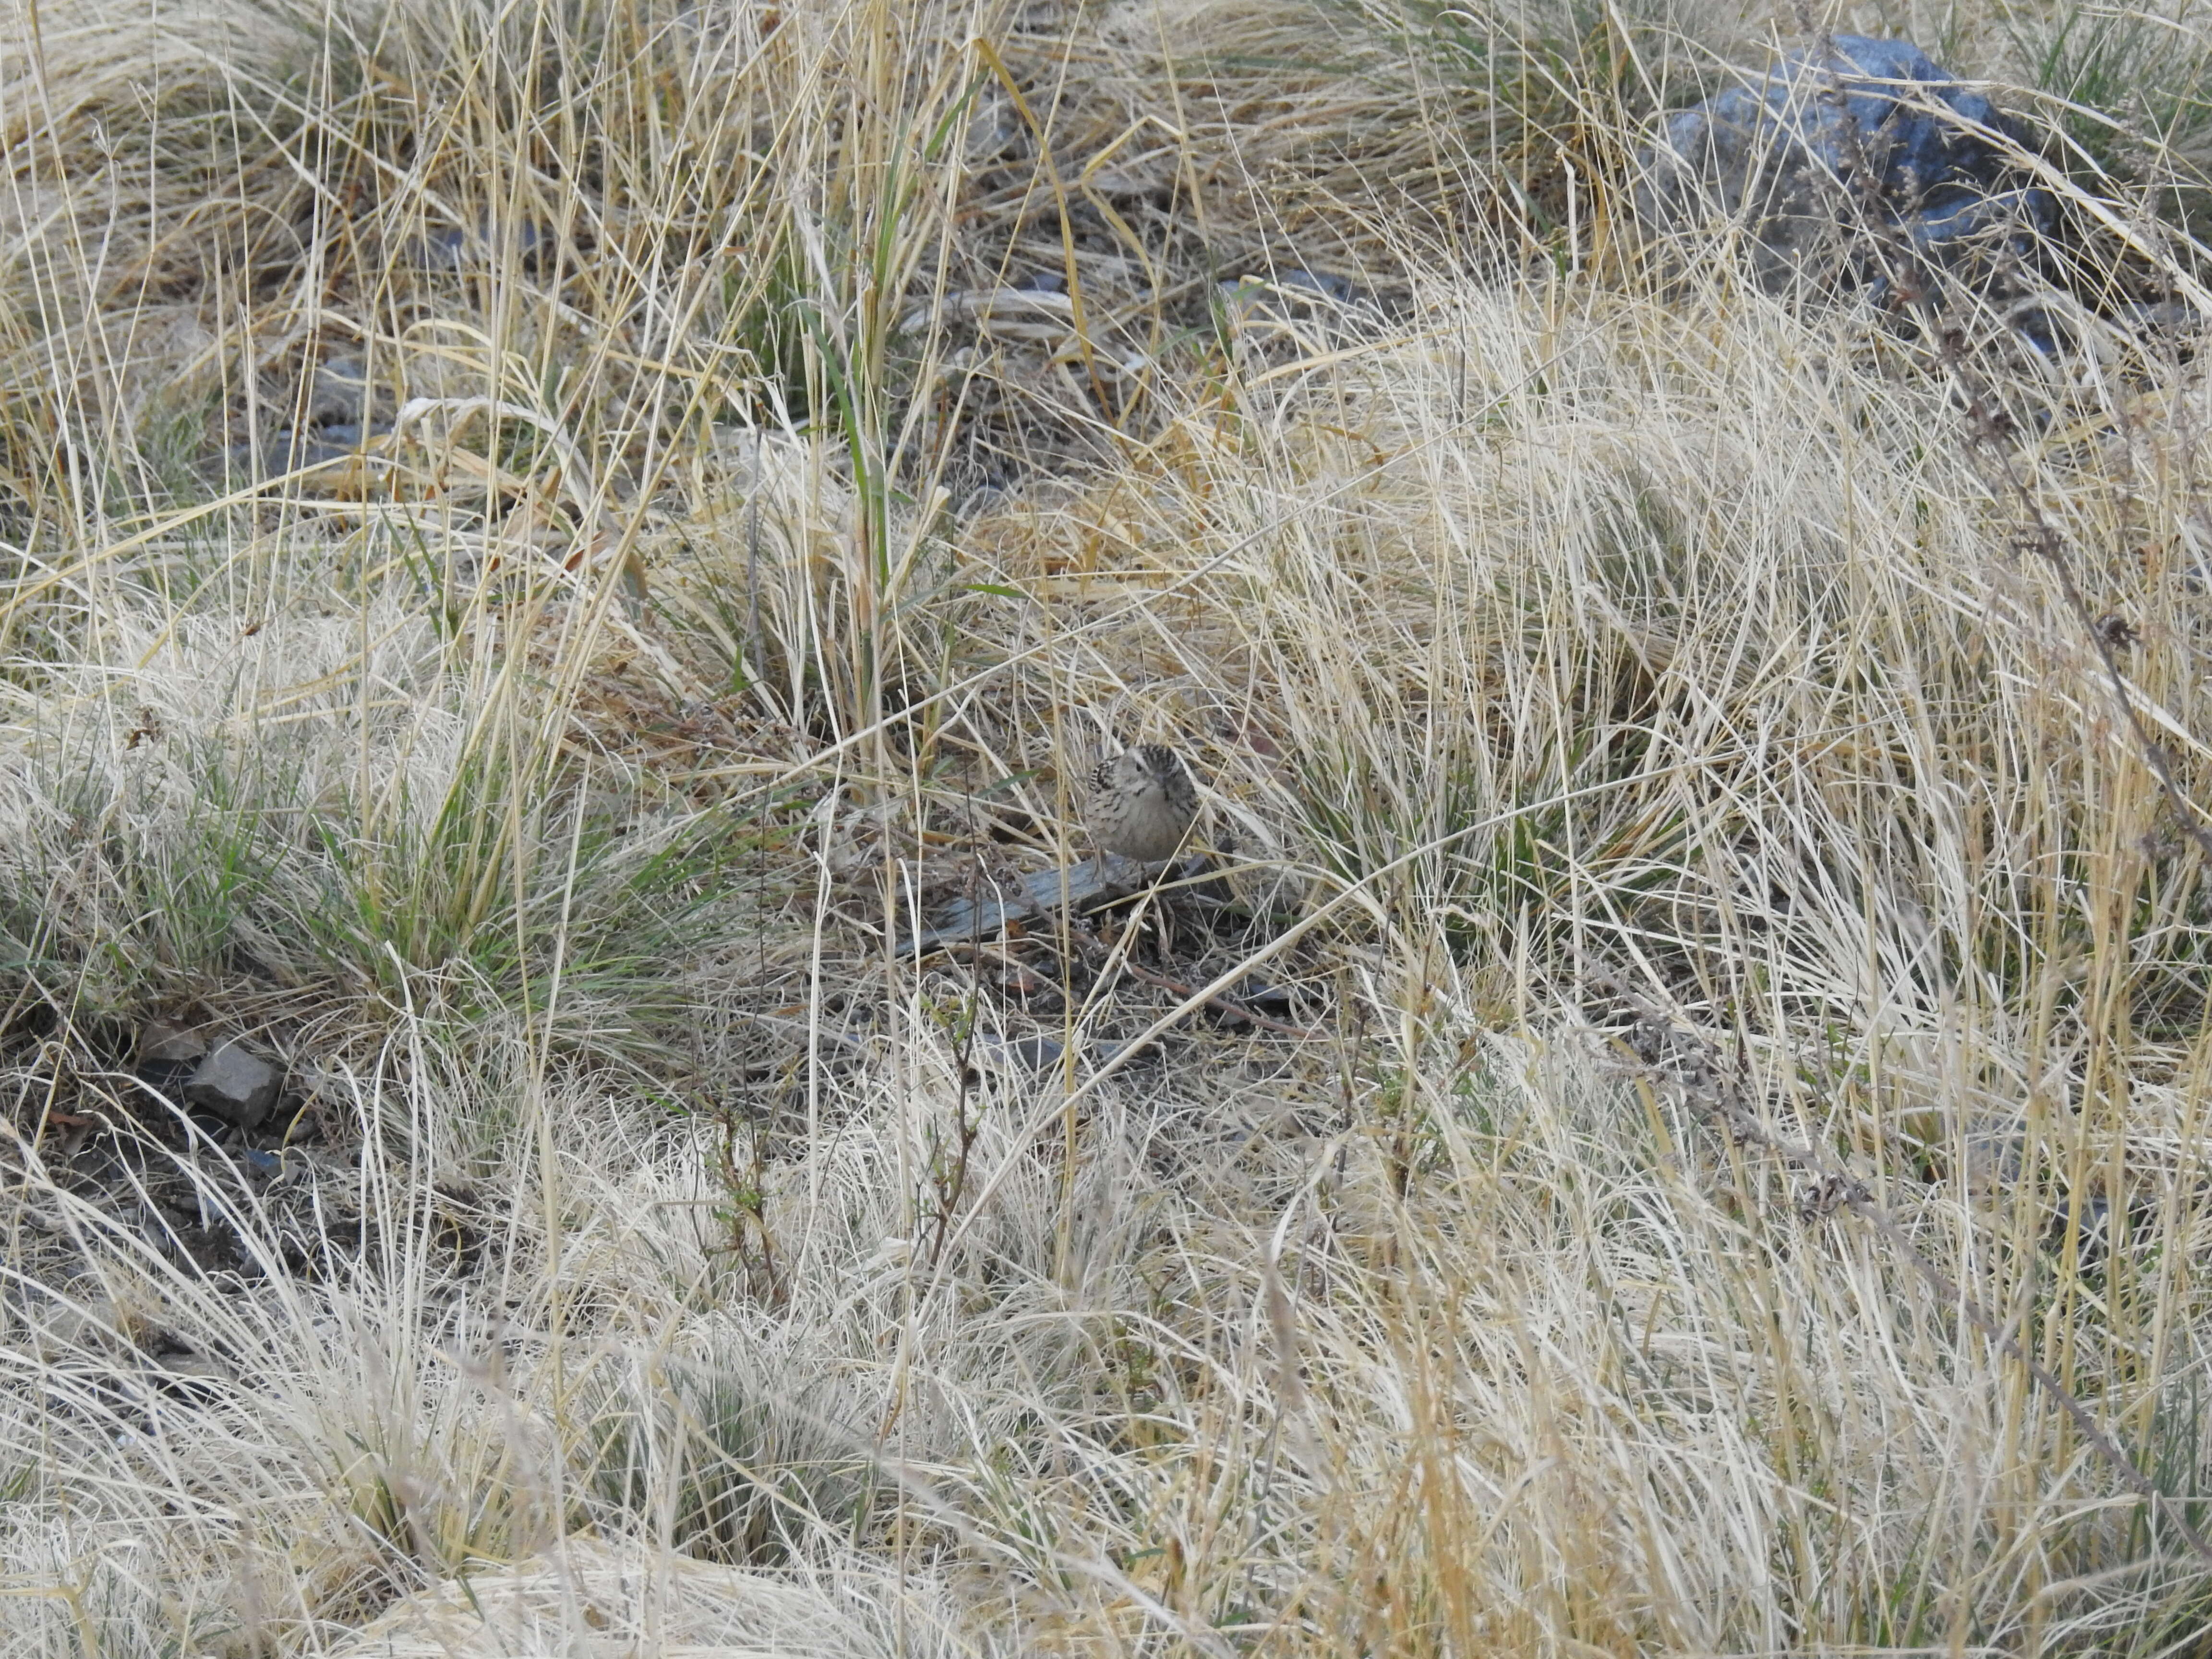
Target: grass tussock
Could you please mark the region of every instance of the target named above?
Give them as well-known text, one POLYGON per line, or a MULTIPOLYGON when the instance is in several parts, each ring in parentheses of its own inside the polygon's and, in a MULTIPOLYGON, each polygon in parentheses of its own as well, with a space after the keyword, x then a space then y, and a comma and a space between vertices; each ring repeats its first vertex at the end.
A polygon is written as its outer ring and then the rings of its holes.
POLYGON ((2207 997, 2207 386, 2197 353, 2203 15, 2037 9, 1802 21, 1902 32, 1999 89, 2073 240, 1990 300, 1765 292, 1723 225, 1639 268, 1628 207, 1643 125, 1777 46, 1732 11, 1253 5, 210 5, 185 12, 83 0, 0 11, 0 1074, 8 1086, 0 1380, 0 1653, 386 1654, 706 1649, 829 1654, 2191 1651, 2207 1622, 2206 1492, 2207 997), (931 921, 1080 858, 1087 763, 1126 740, 1173 743, 1201 779, 1215 873, 1079 929, 1044 915, 996 942, 902 951, 931 921), (210 1105, 177 1034, 272 1061, 266 1116, 210 1105))

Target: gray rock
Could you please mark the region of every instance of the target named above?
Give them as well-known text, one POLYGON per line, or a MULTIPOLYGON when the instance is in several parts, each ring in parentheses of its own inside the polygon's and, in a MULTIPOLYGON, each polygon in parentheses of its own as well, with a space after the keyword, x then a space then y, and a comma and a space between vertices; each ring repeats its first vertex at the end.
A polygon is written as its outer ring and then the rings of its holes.
POLYGON ((901 954, 918 954, 951 943, 994 938, 1014 922, 1055 912, 1064 905, 1077 915, 1131 896, 1163 879, 1184 879, 1204 871, 1208 861, 1197 854, 1173 872, 1162 872, 1116 854, 1102 853, 1066 867, 1055 866, 1031 873, 1012 890, 955 902, 945 908, 932 927, 900 945, 901 954))
POLYGON ((379 422, 368 427, 341 423, 296 431, 288 428, 276 432, 258 454, 251 444, 233 445, 227 453, 232 472, 252 480, 270 478, 307 469, 335 466, 363 453, 364 441, 390 431, 389 422, 379 422))
POLYGON ((401 243, 398 251, 399 262, 430 270, 466 271, 487 269, 510 252, 526 269, 535 269, 553 245, 552 228, 528 219, 502 223, 488 214, 480 216, 474 231, 460 227, 448 227, 401 243))
POLYGON ((156 1018, 143 1022, 137 1035, 137 1056, 141 1065, 181 1065, 198 1060, 208 1053, 208 1042, 197 1030, 179 1024, 156 1018))
POLYGON ((1103 1067, 1127 1054, 1134 1059, 1163 1053, 1158 1037, 1146 1041, 1135 1039, 1096 1040, 1089 1045, 1088 1053, 1094 1064, 1103 1067))
POLYGON ((212 1384, 228 1383, 235 1380, 235 1372, 221 1359, 210 1356, 189 1352, 169 1352, 155 1356, 153 1364, 161 1376, 179 1382, 212 1384))
POLYGON ((1270 318, 1281 320, 1294 317, 1311 319, 1340 313, 1355 307, 1365 313, 1373 312, 1358 288, 1347 278, 1302 267, 1284 267, 1267 275, 1252 274, 1217 283, 1215 290, 1232 319, 1245 321, 1270 318))
POLYGON ((980 1064, 998 1070, 1017 1073, 1042 1073, 1060 1066, 1065 1052, 1062 1043, 1042 1035, 1010 1040, 985 1037, 975 1046, 971 1055, 980 1064))
POLYGON ((359 425, 364 410, 368 388, 366 369, 359 358, 339 356, 323 362, 313 372, 309 384, 306 421, 310 426, 326 427, 342 424, 359 425))
POLYGON ((223 1118, 246 1131, 256 1128, 267 1118, 277 1098, 282 1079, 278 1068, 234 1042, 225 1043, 206 1057, 185 1087, 187 1102, 223 1118))
POLYGON ((2014 125, 1985 98, 1965 88, 1909 42, 1839 34, 1697 105, 1671 115, 1638 159, 1636 215, 1648 240, 1732 219, 1749 231, 1753 270, 1770 289, 1807 277, 1831 289, 1863 281, 1886 287, 1899 262, 1915 264, 1922 278, 1978 264, 1983 279, 2002 254, 2028 259, 2056 226, 2056 205, 2047 191, 2029 186, 2008 151, 2018 137, 2014 125))
POLYGON ((1223 994, 1226 999, 1250 1010, 1276 1015, 1290 1013, 1293 1006, 1293 996, 1288 988, 1268 981, 1255 975, 1248 975, 1223 994))
POLYGON ((1359 297, 1358 288, 1348 279, 1332 274, 1317 272, 1301 267, 1283 272, 1276 278, 1278 286, 1294 294, 1316 295, 1340 304, 1350 304, 1359 297))
POLYGON ((2008 1132, 1980 1130, 1968 1132, 1960 1138, 1956 1170, 1963 1185, 1972 1193, 1986 1197, 2002 1196, 2018 1189, 2026 1160, 2026 1136, 2017 1130, 2008 1132))

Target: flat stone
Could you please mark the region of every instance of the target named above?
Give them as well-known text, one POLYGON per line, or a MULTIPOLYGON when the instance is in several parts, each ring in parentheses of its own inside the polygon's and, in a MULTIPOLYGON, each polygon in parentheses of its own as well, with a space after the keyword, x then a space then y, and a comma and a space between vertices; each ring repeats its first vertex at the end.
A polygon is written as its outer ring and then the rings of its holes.
POLYGON ((1131 896, 1163 879, 1183 879, 1203 872, 1206 860, 1197 854, 1176 869, 1146 865, 1111 854, 1099 854, 1066 867, 1054 866, 1030 874, 1016 888, 974 899, 961 898, 945 908, 933 926, 899 945, 901 954, 920 954, 949 944, 996 938, 1014 923, 1056 912, 1064 907, 1079 915, 1131 896))
POLYGON ((234 1379, 235 1374, 230 1367, 220 1359, 209 1356, 187 1352, 170 1352, 154 1356, 154 1364, 163 1373, 173 1377, 227 1382, 234 1379))
POLYGON ((1019 1073, 1042 1073, 1060 1066, 1065 1052, 1063 1045, 1056 1040, 1041 1035, 1011 1040, 984 1038, 973 1048, 972 1058, 981 1064, 995 1070, 1019 1073))
POLYGON ((473 231, 454 225, 403 241, 399 246, 399 262, 424 269, 463 271, 488 268, 500 254, 511 250, 526 269, 534 268, 553 243, 552 228, 528 219, 502 223, 484 214, 473 231))
POLYGON ((225 1398, 236 1381, 234 1370, 214 1357, 178 1352, 154 1356, 148 1379, 161 1391, 172 1396, 206 1406, 225 1398))
POLYGON ((362 417, 368 388, 365 368, 359 359, 349 356, 332 357, 316 368, 309 381, 307 415, 308 424, 326 428, 337 424, 351 424, 357 427, 362 417))
POLYGON ((1158 1037, 1150 1039, 1097 1040, 1089 1045, 1088 1054, 1094 1064, 1103 1067, 1119 1060, 1126 1054, 1135 1059, 1163 1053, 1158 1037))
POLYGON ((1733 220, 1747 230, 1753 270, 1763 286, 1777 291, 1802 278, 1831 289, 1870 283, 1885 297, 1899 265, 1917 265, 1923 279, 1947 271, 1988 291, 2015 264, 2033 266, 2039 246, 2058 228, 2056 202, 2017 160, 2028 136, 1980 94, 1956 80, 1910 42, 1840 33, 1765 70, 1740 71, 1736 82, 1696 106, 1668 115, 1638 157, 1633 217, 1653 242, 1685 230, 1702 237, 1715 216, 1733 220))
POLYGON ((206 1057, 185 1087, 187 1102, 223 1118, 246 1131, 258 1127, 268 1116, 277 1098, 283 1079, 278 1068, 234 1042, 225 1043, 206 1057))
POLYGON ((1249 1009, 1273 1014, 1285 1014, 1291 1011, 1293 998, 1289 988, 1265 981, 1256 975, 1248 975, 1223 994, 1227 999, 1249 1009))
POLYGON ((140 1027, 137 1041, 137 1054, 139 1064, 179 1065, 198 1060, 208 1053, 209 1043, 198 1030, 178 1023, 157 1018, 146 1020, 140 1027))
POLYGON ((1279 288, 1296 293, 1315 294, 1339 303, 1350 304, 1358 298, 1358 289, 1351 281, 1340 276, 1315 271, 1301 267, 1281 273, 1276 282, 1279 288))
POLYGON ((1978 1196, 1996 1197, 2017 1190, 2025 1164, 2026 1137, 2021 1132, 1968 1131, 1962 1138, 1957 1170, 1966 1189, 1978 1196))

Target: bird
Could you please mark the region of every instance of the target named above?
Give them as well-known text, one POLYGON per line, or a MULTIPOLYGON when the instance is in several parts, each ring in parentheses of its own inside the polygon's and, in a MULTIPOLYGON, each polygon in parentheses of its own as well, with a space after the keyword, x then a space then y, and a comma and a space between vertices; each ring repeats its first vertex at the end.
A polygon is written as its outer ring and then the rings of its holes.
POLYGON ((1198 793, 1187 764, 1175 750, 1159 744, 1141 744, 1102 761, 1093 770, 1086 819, 1101 849, 1145 864, 1172 857, 1191 830, 1198 816, 1198 793))

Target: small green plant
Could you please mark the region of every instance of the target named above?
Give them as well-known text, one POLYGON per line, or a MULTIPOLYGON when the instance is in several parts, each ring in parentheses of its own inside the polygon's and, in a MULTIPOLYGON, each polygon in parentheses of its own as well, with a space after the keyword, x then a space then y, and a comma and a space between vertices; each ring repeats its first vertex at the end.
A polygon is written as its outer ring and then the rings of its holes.
POLYGON ((2195 9, 2066 4, 2047 11, 2001 10, 2014 52, 2029 67, 2028 86, 2045 95, 2055 137, 2054 160, 2093 191, 2116 184, 2142 192, 2156 210, 2186 227, 2197 225, 2212 203, 2204 168, 2212 160, 2212 40, 2195 9))
POLYGON ((805 1382, 745 1352, 750 1346, 732 1332, 719 1353, 670 1357, 627 1370, 601 1398, 595 1425, 585 1441, 586 1470, 594 1498, 628 1521, 664 1528, 678 1550, 705 1559, 750 1565, 778 1565, 804 1555, 814 1539, 854 1535, 865 1528, 878 1499, 877 1482, 857 1425, 839 1419, 837 1389, 805 1382))

